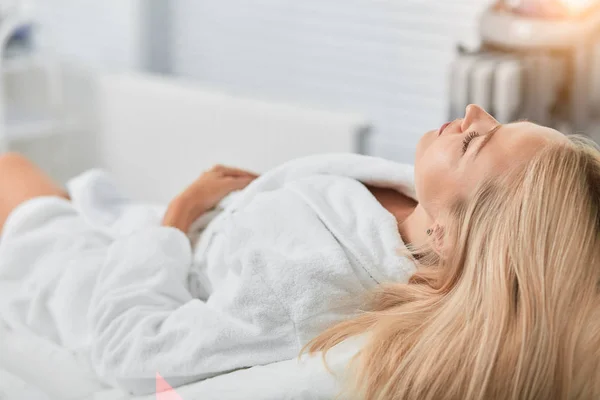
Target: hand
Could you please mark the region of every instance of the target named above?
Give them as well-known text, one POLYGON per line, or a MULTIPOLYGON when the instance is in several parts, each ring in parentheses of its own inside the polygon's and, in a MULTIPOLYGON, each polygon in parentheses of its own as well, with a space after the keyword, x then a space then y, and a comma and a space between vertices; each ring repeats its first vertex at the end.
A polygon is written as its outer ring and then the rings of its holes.
POLYGON ((183 195, 187 195, 189 201, 202 213, 214 208, 221 200, 233 191, 244 189, 251 182, 259 176, 255 174, 241 169, 221 165, 217 165, 205 172, 184 191, 183 195))
POLYGON ((163 221, 163 226, 171 226, 179 229, 186 233, 193 222, 203 214, 213 208, 226 196, 234 191, 243 189, 259 175, 243 170, 220 165, 216 165, 204 173, 185 190, 170 203, 163 221))

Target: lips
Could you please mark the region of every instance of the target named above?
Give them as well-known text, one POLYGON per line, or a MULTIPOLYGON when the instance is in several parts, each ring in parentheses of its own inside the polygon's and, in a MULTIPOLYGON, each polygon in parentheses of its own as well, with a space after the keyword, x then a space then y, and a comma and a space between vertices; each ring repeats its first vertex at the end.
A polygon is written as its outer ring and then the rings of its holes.
POLYGON ((442 134, 442 133, 450 124, 450 122, 446 122, 448 123, 443 124, 438 131, 438 136, 442 134))

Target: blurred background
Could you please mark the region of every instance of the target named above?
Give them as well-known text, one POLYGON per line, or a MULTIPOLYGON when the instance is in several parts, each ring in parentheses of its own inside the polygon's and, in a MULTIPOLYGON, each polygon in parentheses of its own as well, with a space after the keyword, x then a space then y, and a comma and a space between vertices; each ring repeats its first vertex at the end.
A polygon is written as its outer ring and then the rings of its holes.
POLYGON ((62 182, 89 167, 109 168, 135 197, 164 201, 211 162, 222 162, 262 171, 287 159, 315 152, 354 151, 410 163, 420 135, 462 115, 467 104, 478 102, 503 122, 524 118, 572 133, 584 133, 596 138, 599 124, 594 122, 600 108, 600 12, 595 0, 303 0, 0 0, 0 151, 18 150, 27 154, 62 182))

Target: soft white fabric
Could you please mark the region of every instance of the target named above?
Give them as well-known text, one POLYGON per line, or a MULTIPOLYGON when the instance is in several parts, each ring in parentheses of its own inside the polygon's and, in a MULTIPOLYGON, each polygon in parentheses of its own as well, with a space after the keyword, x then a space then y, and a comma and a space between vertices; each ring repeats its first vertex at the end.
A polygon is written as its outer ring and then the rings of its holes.
POLYGON ((397 253, 402 244, 394 217, 384 209, 360 181, 378 186, 392 187, 412 196, 412 167, 354 154, 309 157, 292 161, 263 175, 235 197, 206 228, 193 252, 187 237, 176 229, 157 226, 164 208, 134 206, 115 191, 104 173, 87 173, 69 185, 73 204, 57 198, 38 198, 22 204, 8 219, 0 246, 0 279, 22 281, 24 289, 1 312, 13 329, 22 329, 44 335, 67 347, 88 354, 92 367, 104 381, 135 393, 152 393, 157 371, 174 387, 244 367, 267 364, 295 357, 303 345, 327 326, 354 315, 355 303, 366 291, 385 281, 406 281, 413 272, 414 265, 397 253))
MULTIPOLYGON (((107 387, 99 382, 94 372, 89 368, 89 364, 81 358, 82 354, 70 351, 37 335, 12 331, 0 320, 0 399, 14 399, 21 398, 31 400, 44 399, 79 400, 99 391, 106 391, 107 387), (46 397, 30 395, 32 393, 45 393, 46 397), (14 378, 6 381, 5 376, 14 378), (25 393, 29 395, 23 397, 18 397, 25 393), (3 391, 7 397, 1 396, 3 391)), ((17 288, 6 282, 0 282, 0 300, 17 288)))
POLYGON ((5 400, 50 400, 50 397, 45 393, 24 381, 20 378, 4 370, 0 369, 0 399, 5 400))
MULTIPOLYGON (((96 380, 93 371, 89 371, 78 355, 56 345, 39 336, 19 334, 10 331, 0 321, 0 399, 22 400, 46 400, 50 399, 73 400, 152 400, 164 398, 155 395, 139 396, 132 396, 118 389, 109 389, 96 380)), ((354 337, 334 347, 327 355, 327 366, 336 375, 331 375, 325 368, 320 353, 310 356, 306 354, 302 356, 301 360, 295 359, 240 370, 176 388, 176 392, 179 397, 165 395, 164 399, 171 398, 213 400, 240 400, 331 399, 338 395, 340 390, 339 379, 345 372, 347 364, 360 348, 364 337, 354 337)), ((0 298, 5 294, 5 290, 12 291, 4 282, 0 282, 0 298)))

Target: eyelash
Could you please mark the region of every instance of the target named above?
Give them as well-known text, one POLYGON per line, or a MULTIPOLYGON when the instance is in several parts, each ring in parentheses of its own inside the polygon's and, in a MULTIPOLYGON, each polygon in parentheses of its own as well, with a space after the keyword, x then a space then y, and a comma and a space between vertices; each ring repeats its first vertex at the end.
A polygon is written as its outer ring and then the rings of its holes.
POLYGON ((467 134, 467 135, 463 140, 463 146, 462 150, 463 154, 467 151, 469 144, 472 140, 480 135, 478 132, 472 131, 467 134))

